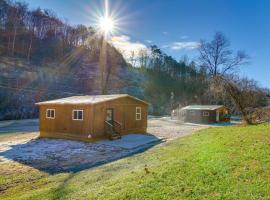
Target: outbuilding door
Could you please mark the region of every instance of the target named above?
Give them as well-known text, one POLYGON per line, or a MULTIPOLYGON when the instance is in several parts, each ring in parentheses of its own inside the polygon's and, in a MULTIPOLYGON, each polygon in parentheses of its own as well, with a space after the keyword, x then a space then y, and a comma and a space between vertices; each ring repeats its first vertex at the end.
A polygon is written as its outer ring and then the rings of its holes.
POLYGON ((216 122, 219 122, 219 116, 220 118, 219 114, 219 111, 216 111, 216 122))

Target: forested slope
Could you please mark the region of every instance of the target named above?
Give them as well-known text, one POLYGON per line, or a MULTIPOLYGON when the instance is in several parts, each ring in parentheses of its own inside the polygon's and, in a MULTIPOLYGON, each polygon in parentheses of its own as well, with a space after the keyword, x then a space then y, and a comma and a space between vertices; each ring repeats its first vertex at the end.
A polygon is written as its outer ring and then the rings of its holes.
MULTIPOLYGON (((82 25, 71 25, 58 18, 54 11, 38 8, 30 10, 26 3, 0 0, 0 119, 16 119, 37 117, 38 113, 34 104, 39 101, 75 95, 83 95, 127 93, 145 100, 149 102, 149 113, 155 115, 169 114, 172 108, 179 105, 198 104, 223 104, 235 111, 232 100, 222 92, 213 92, 210 85, 211 75, 205 66, 191 61, 186 57, 178 61, 168 55, 155 45, 142 49, 136 57, 127 62, 111 41, 96 29, 82 25)), ((245 79, 241 82, 250 82, 255 86, 248 90, 239 90, 243 97, 255 94, 252 107, 266 106, 265 93, 252 81, 245 79)), ((247 107, 251 107, 249 101, 247 107)))
POLYGON ((164 53, 157 46, 151 46, 148 54, 142 59, 138 58, 140 65, 135 67, 125 61, 122 55, 92 27, 87 27, 83 25, 76 25, 72 26, 58 18, 53 11, 39 8, 30 11, 26 3, 0 0, 0 107, 0 119, 12 119, 37 117, 37 110, 34 105, 35 102, 50 99, 76 95, 108 94, 113 93, 127 93, 146 100, 150 103, 150 114, 168 114, 172 105, 180 102, 200 102, 202 98, 199 98, 206 88, 204 77, 205 73, 197 70, 194 64, 183 61, 179 62, 164 53), (170 99, 173 93, 174 99, 170 99))

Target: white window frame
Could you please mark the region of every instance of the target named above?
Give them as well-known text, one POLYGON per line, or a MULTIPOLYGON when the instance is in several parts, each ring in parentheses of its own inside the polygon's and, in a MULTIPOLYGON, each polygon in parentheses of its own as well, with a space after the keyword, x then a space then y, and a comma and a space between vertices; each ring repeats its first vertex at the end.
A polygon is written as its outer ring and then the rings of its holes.
POLYGON ((203 111, 203 116, 205 117, 209 117, 210 115, 209 111, 203 111))
POLYGON ((141 120, 141 114, 142 116, 141 107, 136 107, 135 117, 137 121, 141 120))
POLYGON ((55 109, 46 109, 46 118, 49 119, 55 119, 55 115, 56 115, 55 109), (52 118, 51 114, 51 111, 53 111, 54 115, 52 118))
MULTIPOLYGON (((72 120, 81 121, 84 119, 84 111, 82 110, 80 110, 76 109, 77 110, 72 110, 72 120), (81 111, 82 113, 82 119, 74 118, 75 116, 75 112, 80 112, 81 111)), ((78 115, 77 114, 77 116, 78 116, 78 115)))

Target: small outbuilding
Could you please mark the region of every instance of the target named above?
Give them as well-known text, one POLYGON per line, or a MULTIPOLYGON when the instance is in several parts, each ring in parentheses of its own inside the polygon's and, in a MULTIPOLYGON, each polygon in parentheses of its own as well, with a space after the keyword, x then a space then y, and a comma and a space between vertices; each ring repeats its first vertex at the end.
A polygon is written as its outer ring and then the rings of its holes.
POLYGON ((197 123, 201 123, 206 124, 223 122, 230 121, 229 111, 225 106, 221 105, 191 105, 173 110, 173 113, 178 117, 176 118, 181 118, 184 122, 197 123))
POLYGON ((147 126, 148 104, 147 102, 126 94, 118 94, 114 95, 106 95, 84 96, 75 96, 59 99, 36 103, 39 107, 40 129, 40 137, 71 139, 86 141, 92 141, 104 138, 116 139, 121 137, 121 135, 131 133, 146 133, 147 126))

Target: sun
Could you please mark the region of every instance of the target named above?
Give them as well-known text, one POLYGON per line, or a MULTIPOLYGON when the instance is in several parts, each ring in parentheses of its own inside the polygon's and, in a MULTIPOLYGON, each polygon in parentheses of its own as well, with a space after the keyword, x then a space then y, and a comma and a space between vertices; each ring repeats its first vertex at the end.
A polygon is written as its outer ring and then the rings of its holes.
POLYGON ((105 34, 109 34, 113 32, 115 28, 115 23, 113 19, 113 18, 105 16, 106 17, 100 17, 99 22, 99 29, 105 34))

